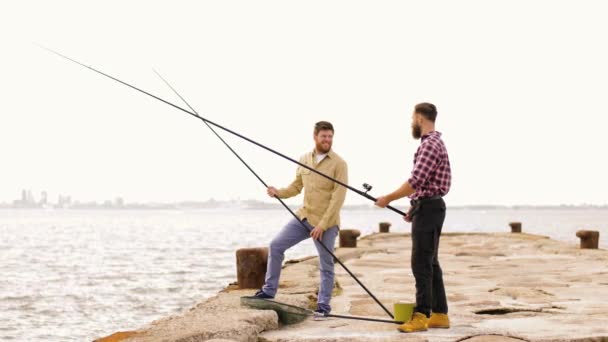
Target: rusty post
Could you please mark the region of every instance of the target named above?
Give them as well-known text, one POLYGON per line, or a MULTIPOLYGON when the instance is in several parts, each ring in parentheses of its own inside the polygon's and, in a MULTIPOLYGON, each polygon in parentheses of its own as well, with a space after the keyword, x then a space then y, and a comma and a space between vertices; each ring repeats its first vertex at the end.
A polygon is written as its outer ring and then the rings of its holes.
POLYGON ((264 283, 267 266, 268 254, 268 250, 267 246, 262 248, 244 248, 236 250, 237 274, 237 280, 239 288, 243 289, 250 288, 258 289, 262 287, 264 283))
POLYGON ((599 241, 599 231, 584 230, 581 230, 577 231, 576 236, 580 238, 580 248, 583 249, 598 249, 599 241))
POLYGON ((357 237, 361 235, 359 230, 351 229, 343 229, 345 230, 340 230, 340 236, 339 234, 340 240, 340 247, 345 248, 343 247, 350 248, 355 248, 357 245, 357 237))
POLYGON ((511 232, 514 233, 521 233, 522 229, 522 223, 520 222, 513 222, 509 223, 509 225, 511 228, 511 232))

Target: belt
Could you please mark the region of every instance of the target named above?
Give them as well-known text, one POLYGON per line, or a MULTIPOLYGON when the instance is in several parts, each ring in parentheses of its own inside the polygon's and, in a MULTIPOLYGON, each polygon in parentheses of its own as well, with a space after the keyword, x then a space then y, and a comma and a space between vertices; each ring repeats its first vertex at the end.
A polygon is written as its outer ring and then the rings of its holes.
POLYGON ((412 206, 435 200, 442 199, 442 196, 438 196, 440 195, 436 196, 428 197, 423 197, 416 200, 411 200, 410 203, 412 206))
POLYGON ((421 204, 432 201, 440 199, 442 199, 442 196, 433 196, 431 197, 426 197, 420 198, 416 200, 412 200, 410 201, 411 207, 409 212, 408 213, 411 219, 414 215, 416 215, 421 208, 421 204))

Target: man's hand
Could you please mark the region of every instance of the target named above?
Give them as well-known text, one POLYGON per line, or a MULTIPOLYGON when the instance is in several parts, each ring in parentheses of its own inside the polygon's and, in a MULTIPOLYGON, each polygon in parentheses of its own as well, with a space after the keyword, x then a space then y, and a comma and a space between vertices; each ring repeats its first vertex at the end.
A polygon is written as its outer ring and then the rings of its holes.
POLYGON ((380 196, 382 197, 378 197, 375 203, 375 205, 379 207, 384 208, 391 202, 388 198, 387 196, 380 196))
POLYGON ((310 232, 310 236, 315 240, 319 240, 321 239, 324 232, 324 230, 320 227, 316 227, 310 232))
POLYGON ((413 222, 412 221, 411 210, 412 212, 412 207, 410 207, 407 212, 405 216, 403 216, 404 221, 408 222, 409 223, 413 222))
POLYGON ((271 186, 270 185, 267 189, 267 194, 271 197, 278 197, 278 190, 275 188, 271 186))

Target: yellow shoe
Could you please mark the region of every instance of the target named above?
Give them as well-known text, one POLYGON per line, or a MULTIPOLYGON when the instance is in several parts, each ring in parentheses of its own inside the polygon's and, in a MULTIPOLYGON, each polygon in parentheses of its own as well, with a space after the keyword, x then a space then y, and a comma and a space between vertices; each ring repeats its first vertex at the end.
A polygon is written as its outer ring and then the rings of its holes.
POLYGON ((447 314, 437 313, 432 313, 430 319, 429 319, 427 324, 428 328, 441 328, 446 329, 450 328, 450 324, 448 315, 447 314))
POLYGON ((423 313, 415 312, 410 320, 398 327, 399 331, 408 333, 412 332, 425 331, 427 330, 427 326, 428 318, 423 313))

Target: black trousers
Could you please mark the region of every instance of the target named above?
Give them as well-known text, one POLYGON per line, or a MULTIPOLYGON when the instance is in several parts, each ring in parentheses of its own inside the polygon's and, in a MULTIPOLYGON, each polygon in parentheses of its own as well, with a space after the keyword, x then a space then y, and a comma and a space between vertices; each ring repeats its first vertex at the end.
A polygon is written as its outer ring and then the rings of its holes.
POLYGON ((413 204, 412 209, 413 216, 411 230, 412 244, 411 267, 415 278, 416 288, 416 306, 414 311, 422 313, 429 317, 431 312, 442 313, 447 314, 448 308, 442 273, 438 258, 438 252, 440 236, 446 213, 446 205, 442 198, 436 199, 413 204))

